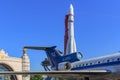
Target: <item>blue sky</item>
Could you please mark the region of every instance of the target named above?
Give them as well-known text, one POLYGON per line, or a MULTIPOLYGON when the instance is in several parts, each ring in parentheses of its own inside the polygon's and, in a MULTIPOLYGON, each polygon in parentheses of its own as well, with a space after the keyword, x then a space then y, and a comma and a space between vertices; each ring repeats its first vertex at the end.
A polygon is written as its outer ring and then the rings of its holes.
MULTIPOLYGON (((84 57, 84 59, 101 56, 114 53, 120 51, 120 5, 120 0, 58 0, 7 0, 0 0, 0 49, 4 48, 9 55, 15 57, 21 57, 22 55, 22 50, 23 46, 29 45, 32 46, 54 46, 54 45, 58 46, 57 48, 63 51, 64 29, 64 22, 65 16, 68 12, 69 8, 69 6, 72 2, 74 8, 75 18, 75 37, 77 45, 77 49, 83 53, 84 57)), ((41 68, 40 63, 46 57, 45 53, 42 51, 36 51, 28 50, 28 54, 31 60, 31 70, 42 70, 42 66, 41 68)))

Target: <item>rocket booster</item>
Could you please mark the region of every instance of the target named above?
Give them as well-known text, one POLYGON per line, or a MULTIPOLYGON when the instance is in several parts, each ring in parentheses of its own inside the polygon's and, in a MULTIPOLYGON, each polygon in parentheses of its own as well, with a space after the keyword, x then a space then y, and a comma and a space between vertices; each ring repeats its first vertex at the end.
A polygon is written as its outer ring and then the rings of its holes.
POLYGON ((65 44, 66 46, 64 47, 66 47, 64 51, 65 51, 65 54, 70 54, 76 52, 76 44, 74 36, 74 10, 72 4, 70 5, 69 14, 67 15, 68 21, 67 19, 68 23, 67 21, 67 27, 65 27, 69 29, 67 30, 66 35, 67 39, 65 44))

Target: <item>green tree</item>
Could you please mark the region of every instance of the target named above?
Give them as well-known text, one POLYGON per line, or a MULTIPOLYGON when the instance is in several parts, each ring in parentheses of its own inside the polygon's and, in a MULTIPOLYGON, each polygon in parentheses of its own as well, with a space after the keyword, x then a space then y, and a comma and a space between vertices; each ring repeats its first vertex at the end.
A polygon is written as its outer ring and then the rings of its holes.
POLYGON ((40 75, 33 75, 35 76, 31 76, 30 80, 44 80, 44 78, 40 75))

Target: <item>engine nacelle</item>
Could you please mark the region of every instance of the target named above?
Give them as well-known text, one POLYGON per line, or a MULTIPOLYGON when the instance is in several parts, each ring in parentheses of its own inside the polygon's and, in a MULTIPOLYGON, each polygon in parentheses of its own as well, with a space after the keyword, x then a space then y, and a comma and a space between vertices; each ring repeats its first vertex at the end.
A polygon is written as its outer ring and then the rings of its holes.
POLYGON ((62 71, 63 70, 70 70, 72 66, 71 65, 69 62, 61 62, 63 63, 59 63, 58 66, 58 70, 62 71))

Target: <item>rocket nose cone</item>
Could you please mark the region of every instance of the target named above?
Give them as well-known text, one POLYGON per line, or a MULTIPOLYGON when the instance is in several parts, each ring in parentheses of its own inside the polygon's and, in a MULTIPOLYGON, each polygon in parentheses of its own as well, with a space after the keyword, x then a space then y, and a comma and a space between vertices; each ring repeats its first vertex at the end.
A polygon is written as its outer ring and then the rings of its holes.
POLYGON ((74 14, 73 10, 73 6, 74 5, 70 4, 70 8, 69 12, 70 14, 74 14))
POLYGON ((70 3, 70 8, 73 9, 73 5, 71 4, 70 3))

